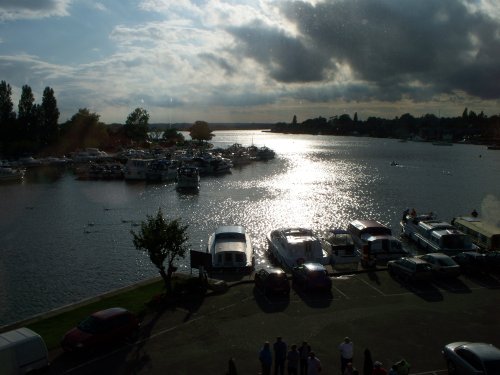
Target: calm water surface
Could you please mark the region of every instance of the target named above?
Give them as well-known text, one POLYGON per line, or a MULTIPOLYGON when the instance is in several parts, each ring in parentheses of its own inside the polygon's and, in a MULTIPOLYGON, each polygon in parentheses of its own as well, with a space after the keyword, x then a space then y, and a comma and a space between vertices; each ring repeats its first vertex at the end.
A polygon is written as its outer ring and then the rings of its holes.
MULTIPOLYGON (((350 220, 367 218, 379 220, 399 233, 398 223, 403 209, 410 206, 422 211, 433 211, 446 221, 457 215, 467 214, 474 208, 499 218, 500 178, 500 152, 473 145, 435 146, 428 143, 400 142, 396 140, 349 137, 282 135, 253 131, 216 132, 213 142, 216 147, 226 147, 235 143, 270 147, 277 152, 277 158, 268 162, 258 162, 233 170, 232 174, 202 178, 199 195, 184 195, 177 192, 173 183, 152 184, 117 181, 77 181, 71 173, 64 173, 59 176, 44 176, 17 184, 0 185, 0 326, 44 311, 157 275, 147 256, 133 247, 130 230, 138 230, 137 224, 161 208, 168 218, 180 218, 189 225, 190 247, 195 250, 204 250, 210 233, 218 226, 224 224, 243 224, 252 235, 257 253, 257 268, 268 265, 265 255, 265 234, 276 227, 303 226, 323 231, 331 227, 345 227, 350 220), (397 161, 399 166, 391 166, 391 161, 397 161)), ((189 273, 188 265, 184 262, 180 268, 189 273)))

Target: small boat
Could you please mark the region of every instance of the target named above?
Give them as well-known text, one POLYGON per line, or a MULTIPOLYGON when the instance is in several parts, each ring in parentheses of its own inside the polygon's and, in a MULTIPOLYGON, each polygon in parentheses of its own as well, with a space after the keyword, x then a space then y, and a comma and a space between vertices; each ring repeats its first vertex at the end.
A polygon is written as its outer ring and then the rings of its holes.
POLYGON ((461 252, 472 251, 478 251, 479 247, 472 242, 472 238, 459 230, 454 226, 447 222, 435 218, 431 213, 427 215, 407 215, 401 220, 402 234, 414 242, 426 252, 437 252, 452 256, 461 252))
POLYGON ((177 189, 194 190, 199 190, 200 177, 198 168, 194 167, 186 166, 182 166, 177 169, 177 189))
POLYGON ((0 166, 0 182, 19 181, 23 179, 25 171, 24 169, 13 168, 11 167, 6 167, 2 166, 1 168, 0 166))
POLYGON ((258 149, 256 153, 256 158, 259 160, 267 161, 275 158, 275 152, 271 149, 265 146, 259 148, 258 149))
POLYGON ((146 174, 149 166, 153 159, 138 159, 132 158, 127 160, 124 171, 124 176, 125 180, 146 180, 146 174))
POLYGON ((165 159, 159 159, 151 162, 148 166, 146 173, 146 181, 159 181, 161 182, 166 181, 174 181, 177 176, 177 169, 179 166, 177 162, 171 160, 165 159))
POLYGON ((356 263, 359 261, 359 257, 355 250, 354 242, 351 234, 343 229, 330 229, 328 234, 326 240, 331 246, 331 265, 352 263, 356 263))
POLYGON ((327 250, 328 245, 321 240, 311 229, 301 228, 283 228, 270 231, 267 235, 267 241, 269 246, 269 250, 274 259, 285 268, 291 269, 306 262, 313 262, 325 265, 330 264, 331 256, 327 250))
POLYGON ((206 251, 212 255, 212 262, 211 271, 236 271, 251 272, 254 268, 255 261, 251 239, 243 226, 237 225, 231 226, 221 226, 216 229, 214 233, 210 235, 206 251))
POLYGON ((409 251, 403 248, 401 241, 393 236, 390 228, 374 220, 356 220, 350 223, 347 230, 352 236, 356 251, 360 259, 362 266, 367 267, 375 266, 378 262, 385 263, 388 261, 409 255, 409 251))

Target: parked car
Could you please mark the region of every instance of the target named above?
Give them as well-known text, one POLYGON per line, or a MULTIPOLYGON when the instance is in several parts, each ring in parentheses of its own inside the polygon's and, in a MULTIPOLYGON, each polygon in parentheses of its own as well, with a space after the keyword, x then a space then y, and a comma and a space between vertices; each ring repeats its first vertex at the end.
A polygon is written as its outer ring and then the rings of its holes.
POLYGON ((399 259, 391 260, 387 264, 388 271, 392 277, 398 277, 404 281, 417 282, 424 282, 431 281, 433 277, 432 272, 431 266, 425 261, 417 257, 403 257, 399 259))
POLYGON ((256 287, 263 291, 264 294, 282 294, 289 295, 290 291, 290 286, 288 278, 286 273, 280 268, 264 268, 266 269, 261 269, 255 273, 255 277, 254 279, 256 287))
POLYGON ((139 320, 134 314, 123 308, 119 307, 115 307, 95 312, 86 318, 65 334, 61 342, 62 347, 66 352, 79 351, 85 351, 105 347, 111 345, 116 344, 137 334, 139 327, 139 320))
POLYGON ((453 258, 460 266, 463 273, 475 273, 492 272, 500 270, 500 256, 497 255, 498 252, 488 253, 482 253, 470 251, 468 252, 462 252, 454 256, 453 258))
POLYGON ((319 263, 305 263, 292 269, 292 282, 296 285, 306 290, 328 291, 331 289, 332 283, 327 271, 323 265, 319 263))
POLYGON ((490 344, 484 343, 458 342, 454 342, 445 346, 442 353, 447 364, 449 374, 458 375, 467 375, 471 374, 480 375, 496 375, 500 374, 500 349, 490 344))
POLYGON ((460 266, 449 256, 443 253, 429 253, 418 257, 427 262, 430 266, 435 277, 457 278, 460 274, 460 266))

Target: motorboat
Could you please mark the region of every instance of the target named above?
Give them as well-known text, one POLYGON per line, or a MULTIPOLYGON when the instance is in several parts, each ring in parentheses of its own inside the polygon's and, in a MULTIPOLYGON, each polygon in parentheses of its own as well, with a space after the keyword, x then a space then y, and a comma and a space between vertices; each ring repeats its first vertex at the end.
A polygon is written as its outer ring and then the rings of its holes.
POLYGON ((385 263, 390 260, 396 259, 410 255, 409 251, 403 248, 401 241, 393 236, 390 228, 374 220, 355 220, 350 223, 347 230, 352 236, 356 251, 360 259, 362 266, 366 267, 370 267, 374 266, 378 263, 385 263))
POLYGON ((177 189, 195 190, 199 190, 200 177, 198 168, 189 166, 182 166, 177 169, 177 189))
POLYGON ((207 248, 207 252, 211 254, 212 258, 212 265, 209 271, 236 271, 251 272, 254 268, 255 261, 252 244, 250 236, 246 231, 244 227, 239 225, 233 225, 229 226, 220 226, 209 237, 207 248))
POLYGON ((330 244, 331 248, 331 264, 334 265, 340 264, 355 263, 359 262, 359 256, 356 252, 354 242, 351 234, 347 231, 343 229, 334 228, 336 229, 330 229, 326 237, 326 241, 330 244))
POLYGON ((401 222, 402 234, 415 243, 426 252, 439 252, 448 255, 455 255, 461 252, 470 251, 478 251, 479 247, 472 242, 472 238, 449 223, 441 220, 436 219, 432 214, 427 215, 406 215, 401 222))
POLYGON ((124 172, 124 176, 125 180, 146 180, 146 174, 149 166, 154 159, 149 159, 131 158, 126 161, 124 172))
POLYGON ((159 181, 161 182, 166 181, 174 181, 177 177, 177 169, 179 166, 177 162, 172 160, 164 159, 159 159, 151 162, 148 166, 146 173, 146 181, 159 181))
POLYGON ((19 181, 23 179, 25 171, 24 169, 13 168, 11 167, 2 166, 1 168, 0 166, 0 182, 19 181))
POLYGON ((471 237, 472 241, 483 251, 500 251, 500 228, 495 224, 480 218, 472 216, 455 217, 451 222, 455 227, 471 237))
POLYGON ((328 251, 328 247, 311 229, 301 228, 283 228, 270 231, 267 235, 267 241, 269 246, 269 250, 271 254, 282 267, 290 269, 306 262, 311 262, 320 263, 324 265, 330 264, 331 257, 328 251))

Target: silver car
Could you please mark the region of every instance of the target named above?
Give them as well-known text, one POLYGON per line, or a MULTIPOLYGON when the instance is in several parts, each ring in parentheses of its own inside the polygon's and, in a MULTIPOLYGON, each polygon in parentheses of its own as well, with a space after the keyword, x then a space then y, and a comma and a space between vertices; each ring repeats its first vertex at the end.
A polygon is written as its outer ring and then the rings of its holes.
POLYGON ((428 253, 419 257, 430 265, 433 273, 435 276, 440 277, 454 278, 459 276, 461 272, 460 267, 451 257, 445 254, 441 253, 428 253))
POLYGON ((484 343, 458 342, 448 344, 444 347, 442 352, 447 364, 449 374, 458 375, 496 375, 500 374, 500 349, 490 344, 484 343))

